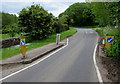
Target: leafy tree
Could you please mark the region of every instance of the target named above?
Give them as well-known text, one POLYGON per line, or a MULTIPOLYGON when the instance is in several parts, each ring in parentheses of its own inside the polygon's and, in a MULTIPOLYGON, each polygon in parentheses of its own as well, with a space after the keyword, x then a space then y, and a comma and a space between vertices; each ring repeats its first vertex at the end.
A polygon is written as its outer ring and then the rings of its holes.
POLYGON ((62 15, 59 19, 59 20, 61 23, 62 24, 68 24, 67 19, 68 19, 68 15, 62 15))
POLYGON ((3 29, 5 25, 9 25, 12 24, 17 23, 17 21, 18 17, 15 15, 7 13, 1 12, 0 13, 2 16, 2 27, 3 29))
POLYGON ((110 12, 109 11, 110 15, 109 19, 110 17, 110 24, 112 25, 116 25, 120 26, 120 13, 119 15, 120 9, 120 2, 111 2, 113 3, 108 3, 108 7, 110 12))
POLYGON ((19 24, 23 26, 24 27, 26 28, 24 29, 23 29, 26 33, 30 33, 30 37, 31 37, 35 40, 46 38, 48 35, 49 34, 53 32, 54 31, 52 27, 53 26, 55 17, 50 13, 49 13, 45 10, 39 5, 33 5, 30 7, 24 8, 20 11, 19 16, 19 24))
MULTIPOLYGON (((14 30, 13 25, 17 25, 17 22, 18 22, 18 17, 16 15, 10 14, 9 13, 5 13, 5 12, 0 12, 1 20, 0 23, 2 23, 0 24, 0 28, 3 28, 1 29, 2 30, 2 33, 12 33, 13 30, 14 30)), ((11 35, 13 38, 14 34, 13 35, 11 35)), ((14 33, 16 33, 15 31, 14 33)), ((15 27, 16 28, 16 27, 15 27)), ((17 28, 18 28, 18 27, 17 28)), ((18 29, 19 30, 19 29, 18 29)))
POLYGON ((120 22, 120 13, 119 15, 120 7, 120 2, 101 2, 97 3, 99 2, 93 2, 95 3, 91 3, 91 5, 92 11, 95 16, 95 20, 98 24, 99 22, 100 27, 101 26, 113 25, 114 26, 119 24, 120 22))
POLYGON ((64 15, 68 15, 69 17, 69 21, 73 23, 72 25, 75 26, 89 26, 94 24, 93 20, 94 16, 91 12, 92 12, 90 8, 88 7, 86 3, 76 3, 72 5, 65 11, 65 12, 59 15, 59 17, 62 17, 64 15))

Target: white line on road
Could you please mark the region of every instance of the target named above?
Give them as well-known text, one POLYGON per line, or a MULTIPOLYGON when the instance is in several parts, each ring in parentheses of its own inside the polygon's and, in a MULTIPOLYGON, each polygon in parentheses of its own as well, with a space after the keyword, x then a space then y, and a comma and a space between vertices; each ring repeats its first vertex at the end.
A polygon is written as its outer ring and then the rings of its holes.
POLYGON ((15 72, 1 79, 0 78, 0 82, 12 76, 25 70, 41 62, 48 58, 59 51, 68 46, 68 37, 67 40, 67 44, 59 49, 50 54, 39 61, 29 66, 15 72))
POLYGON ((97 43, 94 50, 93 59, 94 63, 97 74, 98 79, 100 83, 101 84, 103 84, 103 82, 99 69, 97 65, 96 58, 96 52, 98 44, 97 43))

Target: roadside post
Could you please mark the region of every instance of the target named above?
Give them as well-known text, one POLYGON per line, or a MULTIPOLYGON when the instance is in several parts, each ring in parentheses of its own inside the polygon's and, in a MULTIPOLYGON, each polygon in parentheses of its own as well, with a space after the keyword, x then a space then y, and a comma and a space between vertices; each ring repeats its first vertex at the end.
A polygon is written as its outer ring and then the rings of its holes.
POLYGON ((60 41, 60 34, 57 34, 56 37, 56 44, 58 45, 60 41))
POLYGON ((101 45, 103 49, 105 46, 105 40, 103 36, 102 38, 102 45, 101 45))
POLYGON ((21 52, 23 57, 21 58, 24 59, 26 58, 25 54, 26 56, 26 49, 25 42, 25 38, 21 38, 20 41, 20 52, 21 52))
POLYGON ((113 44, 114 41, 114 36, 106 36, 106 48, 110 48, 112 42, 113 44))

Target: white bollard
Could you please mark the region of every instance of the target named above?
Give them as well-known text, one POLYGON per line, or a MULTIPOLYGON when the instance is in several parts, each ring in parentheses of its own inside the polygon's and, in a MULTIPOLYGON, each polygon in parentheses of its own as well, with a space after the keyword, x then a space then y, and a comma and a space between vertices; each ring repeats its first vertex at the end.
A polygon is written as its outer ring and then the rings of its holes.
POLYGON ((102 44, 105 44, 105 40, 103 38, 102 44))
POLYGON ((56 44, 58 45, 60 41, 60 34, 57 34, 56 37, 56 44))

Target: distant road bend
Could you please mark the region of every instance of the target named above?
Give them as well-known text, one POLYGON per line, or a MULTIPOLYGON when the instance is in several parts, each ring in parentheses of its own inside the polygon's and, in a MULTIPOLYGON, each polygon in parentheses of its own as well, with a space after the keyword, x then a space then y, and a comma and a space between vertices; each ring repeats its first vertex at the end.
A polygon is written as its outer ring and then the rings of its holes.
POLYGON ((94 50, 97 40, 98 37, 95 31, 91 29, 79 29, 77 28, 78 31, 76 35, 75 33, 74 39, 73 37, 70 41, 69 39, 69 45, 58 52, 54 54, 48 58, 41 62, 33 66, 28 69, 25 70, 10 77, 2 81, 5 82, 98 82, 97 74, 95 68, 93 60, 93 54, 94 50))

